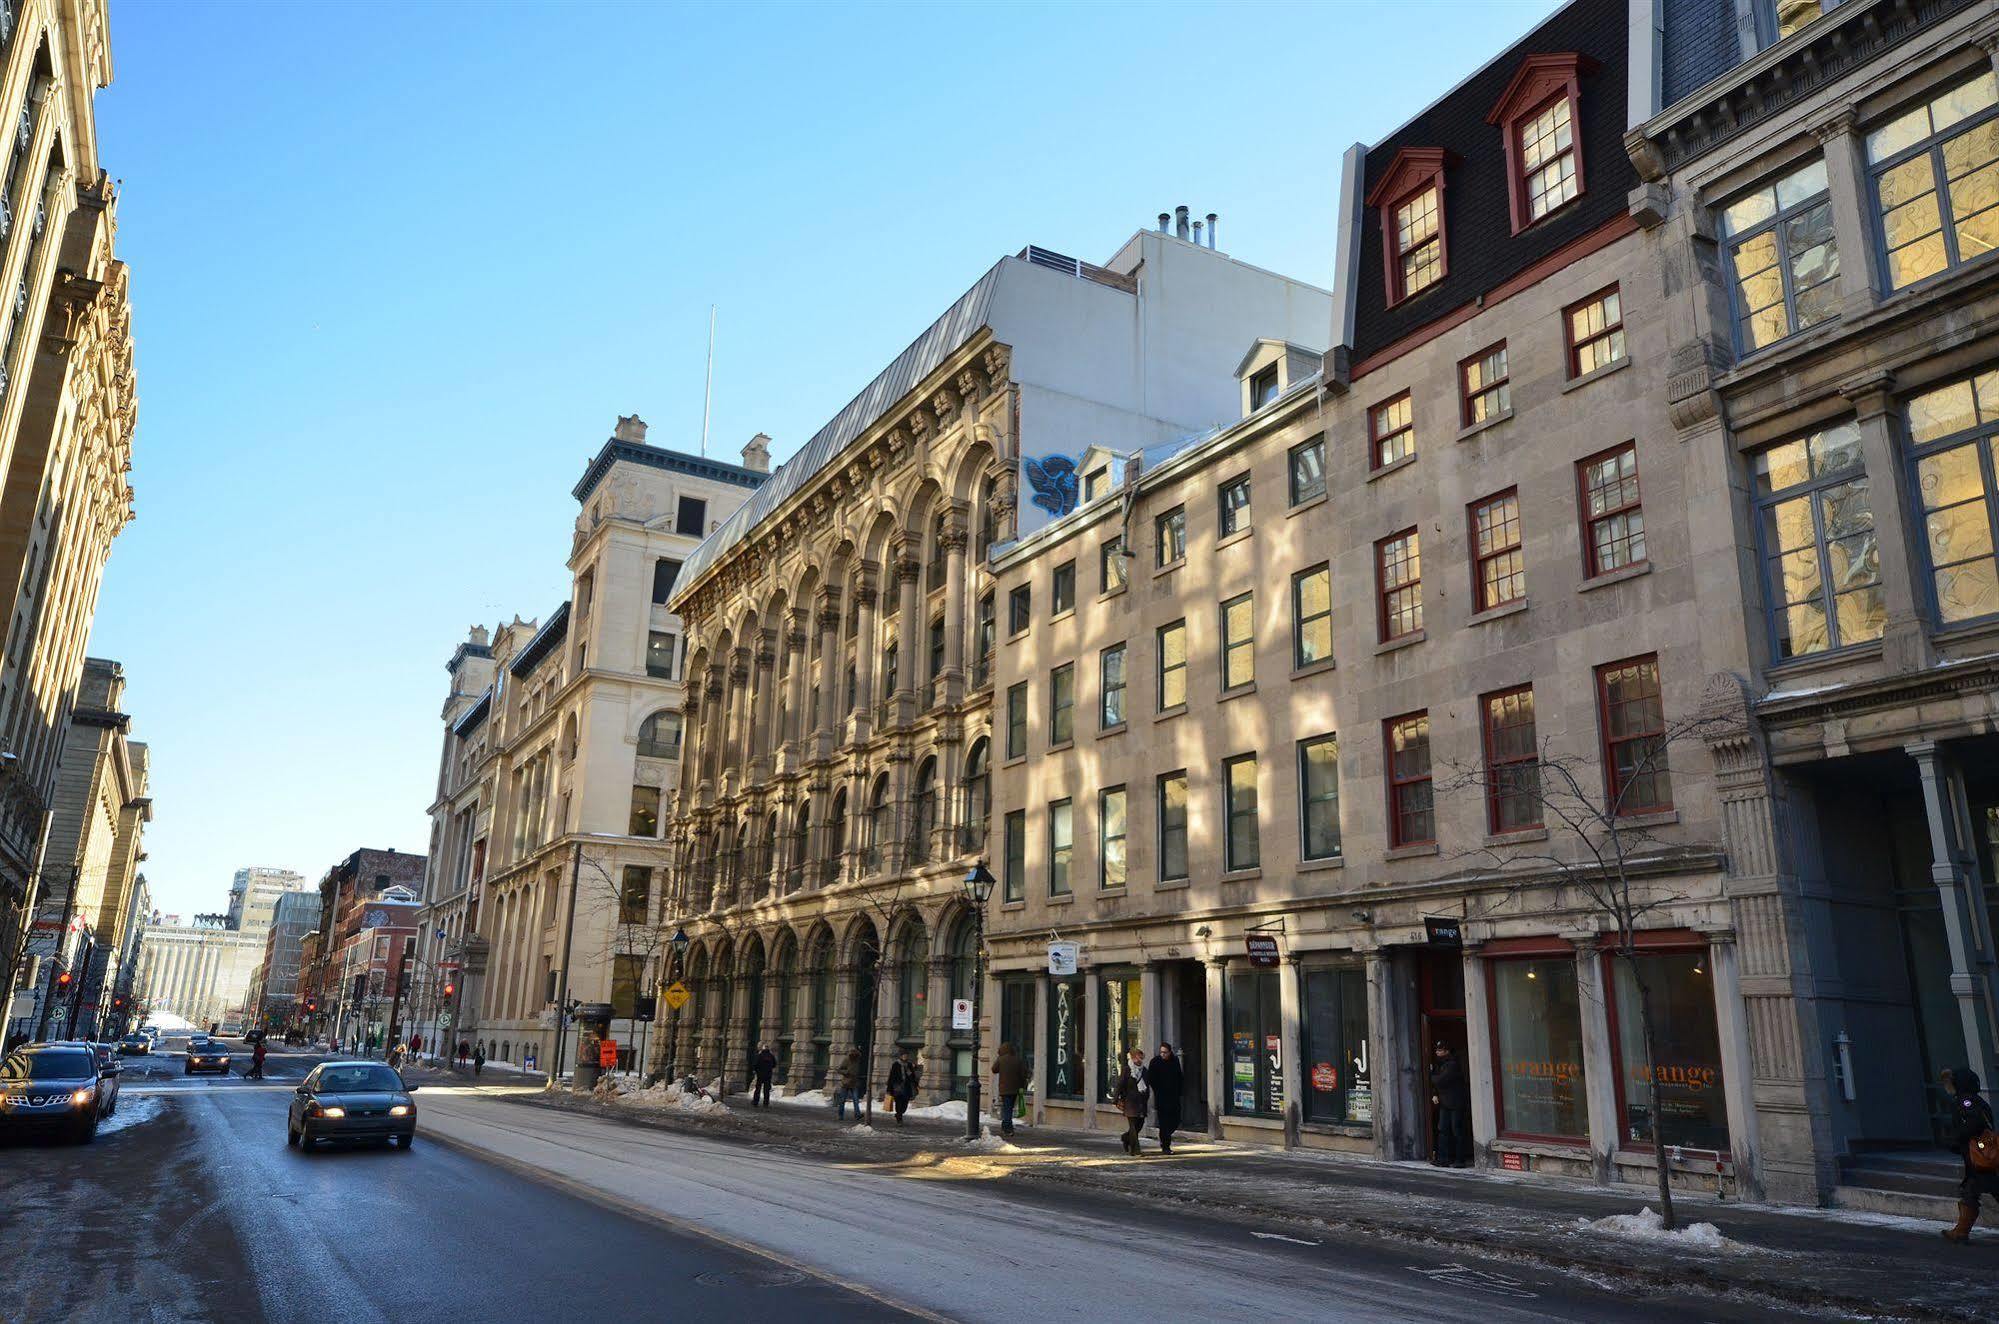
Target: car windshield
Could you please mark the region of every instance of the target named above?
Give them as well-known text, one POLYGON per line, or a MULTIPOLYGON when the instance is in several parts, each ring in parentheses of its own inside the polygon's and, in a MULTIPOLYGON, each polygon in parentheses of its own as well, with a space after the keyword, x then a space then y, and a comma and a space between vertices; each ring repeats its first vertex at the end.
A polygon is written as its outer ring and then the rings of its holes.
POLYGON ((64 1080, 89 1078, 94 1071, 92 1057, 83 1050, 55 1050, 29 1053, 17 1051, 0 1063, 0 1082, 64 1080))
POLYGON ((330 1066, 322 1070, 318 1088, 321 1093, 380 1092, 402 1092, 403 1083, 397 1073, 386 1067, 378 1065, 330 1066))

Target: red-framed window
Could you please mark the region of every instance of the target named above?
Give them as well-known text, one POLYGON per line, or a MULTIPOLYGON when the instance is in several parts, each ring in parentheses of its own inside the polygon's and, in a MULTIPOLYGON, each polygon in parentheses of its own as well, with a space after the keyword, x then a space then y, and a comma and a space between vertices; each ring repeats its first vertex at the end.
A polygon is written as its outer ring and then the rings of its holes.
POLYGON ((1419 531, 1413 527, 1376 542, 1376 559, 1379 638, 1384 642, 1416 633, 1423 628, 1419 531))
POLYGON ((1579 496, 1584 533, 1585 572, 1591 578, 1643 563, 1647 559, 1643 516, 1634 442, 1628 442, 1580 461, 1577 467, 1579 496))
POLYGON ((1569 378, 1575 379, 1624 360, 1627 352, 1622 313, 1620 288, 1614 285, 1565 308, 1563 316, 1569 378))
POLYGON ((1574 202, 1585 191, 1584 162, 1579 142, 1581 77, 1595 66, 1578 52, 1539 54, 1525 58, 1486 119, 1501 130, 1506 161, 1512 230, 1515 235, 1574 202))
POLYGON ((1511 409, 1507 347, 1504 340, 1460 362, 1458 366, 1459 391, 1461 406, 1461 426, 1470 427, 1506 414, 1511 409))
POLYGON ((1416 446, 1416 436, 1413 424, 1413 400, 1410 392, 1405 391, 1374 406, 1369 410, 1370 468, 1380 469, 1414 455, 1416 446))
POLYGON ((1623 816, 1667 811, 1673 808, 1659 664, 1655 653, 1596 667, 1599 716, 1608 803, 1613 813, 1623 816))
POLYGON ((1498 940, 1484 946, 1496 1130, 1502 1137, 1570 1144, 1588 1144, 1588 1118, 1581 999, 1574 946, 1553 937, 1498 940))
POLYGON ((1489 831, 1497 835, 1542 827, 1538 750, 1533 689, 1530 685, 1488 694, 1481 698, 1481 721, 1486 767, 1486 782, 1489 831))
POLYGON ((1384 721, 1384 747, 1387 763, 1389 838, 1392 848, 1435 843, 1434 808, 1428 710, 1423 710, 1384 721))
POLYGON ((1438 148, 1405 148, 1400 150, 1365 198, 1365 205, 1377 210, 1381 232, 1386 302, 1392 306, 1440 282, 1448 273, 1448 251, 1445 200, 1445 171, 1449 154, 1438 148))
POLYGON ((1467 510, 1473 558, 1473 581, 1475 610, 1482 612, 1525 598, 1524 561, 1517 489, 1513 487, 1472 504, 1467 510))
POLYGON ((1724 1166, 1730 1162, 1731 1147, 1726 1115, 1724 1072, 1712 983, 1710 942, 1701 935, 1685 928, 1634 932, 1635 954, 1630 962, 1612 950, 1600 956, 1616 1088, 1617 1144, 1626 1151, 1649 1152, 1653 1138, 1649 1067, 1643 1041, 1638 964, 1652 995, 1665 1143, 1712 1154, 1724 1166))

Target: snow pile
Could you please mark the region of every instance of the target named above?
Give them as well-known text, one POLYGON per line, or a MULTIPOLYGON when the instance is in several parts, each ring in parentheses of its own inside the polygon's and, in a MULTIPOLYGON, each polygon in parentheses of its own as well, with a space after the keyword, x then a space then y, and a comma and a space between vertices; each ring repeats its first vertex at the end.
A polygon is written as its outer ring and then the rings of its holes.
POLYGON ((877 1134, 874 1128, 862 1121, 846 1129, 846 1134, 857 1136, 870 1137, 877 1134))
POLYGON ((627 1107, 650 1111, 672 1111, 701 1115, 729 1115, 732 1110, 717 1098, 704 1092, 687 1092, 677 1083, 639 1088, 620 1083, 612 1087, 611 1095, 614 1102, 627 1107))
POLYGON ((1018 1146, 987 1129, 977 1139, 961 1138, 958 1142, 967 1152, 998 1154, 1007 1154, 1023 1152, 1018 1146))
POLYGON ((794 1095, 778 1090, 773 1090, 773 1101, 780 1104, 795 1106, 830 1107, 832 1102, 831 1097, 822 1089, 812 1089, 794 1095))
POLYGON ((1661 1214, 1651 1206, 1644 1206, 1638 1213, 1614 1215, 1594 1220, 1579 1218, 1576 1222, 1577 1229, 1619 1239, 1710 1253, 1739 1253, 1747 1248, 1724 1237, 1713 1223, 1701 1222, 1684 1225, 1672 1230, 1666 1230, 1661 1214))
POLYGON ((922 1118, 964 1122, 967 1115, 965 1101, 953 1099, 936 1105, 921 1107, 912 1107, 907 1110, 907 1116, 914 1118, 922 1118))

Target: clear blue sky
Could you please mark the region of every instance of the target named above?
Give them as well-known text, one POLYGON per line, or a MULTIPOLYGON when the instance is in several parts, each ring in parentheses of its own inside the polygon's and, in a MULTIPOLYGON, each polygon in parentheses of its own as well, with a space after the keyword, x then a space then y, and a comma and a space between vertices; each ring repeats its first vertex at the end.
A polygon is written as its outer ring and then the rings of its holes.
POLYGON ((90 650, 125 663, 135 734, 153 747, 155 814, 145 872, 165 910, 219 910, 231 870, 259 863, 315 876, 357 846, 425 849, 449 653, 471 623, 544 614, 565 596, 571 487, 621 412, 644 416, 656 443, 693 448, 699 436, 707 308, 720 304, 712 449, 729 456, 761 429, 784 458, 998 257, 1030 242, 1096 261, 1178 202, 1222 215, 1222 247, 1245 261, 1329 285, 1339 150, 1387 133, 1530 27, 1552 1, 1316 5, 875 6, 173 5, 112 0, 113 85, 98 99, 102 164, 123 182, 118 248, 132 267, 138 361, 137 520, 115 544, 90 650))

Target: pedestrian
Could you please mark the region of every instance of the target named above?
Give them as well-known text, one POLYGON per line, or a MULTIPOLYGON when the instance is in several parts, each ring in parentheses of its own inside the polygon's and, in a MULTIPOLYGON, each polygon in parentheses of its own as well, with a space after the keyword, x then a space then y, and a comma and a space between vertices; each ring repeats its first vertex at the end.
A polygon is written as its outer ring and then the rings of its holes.
POLYGON ((900 1050, 896 1059, 891 1066, 887 1086, 898 1125, 903 1125, 906 1111, 920 1083, 921 1068, 907 1047, 900 1050))
POLYGON ((850 1101, 855 1105, 857 1122, 863 1115, 861 1111, 862 1065, 860 1051, 856 1048, 850 1050, 843 1062, 840 1072, 840 1080, 834 1099, 838 1120, 844 1123, 846 1106, 850 1101))
POLYGON ((1146 1082, 1151 1094, 1158 1127, 1161 1154, 1170 1154, 1173 1133, 1180 1127, 1184 1076, 1182 1065, 1170 1043, 1162 1041, 1159 1045, 1156 1054, 1145 1069, 1146 1082))
POLYGON ((754 1082, 752 1097, 752 1106, 770 1107, 773 1074, 777 1066, 777 1058, 767 1044, 760 1044, 752 1063, 754 1082))
POLYGON ((409 1042, 409 1050, 412 1057, 420 1056, 422 1045, 422 1038, 419 1033, 418 1035, 412 1035, 409 1042))
POLYGON ((1954 1226, 1943 1231, 1944 1238, 1957 1243, 1967 1242, 1979 1215, 1981 1198, 1989 1195, 1999 1202, 1999 1134, 1995 1134, 1993 1109, 1980 1095, 1981 1082, 1977 1074, 1965 1066, 1943 1072, 1944 1085, 1953 1094, 1948 1132, 1948 1147, 1963 1159, 1963 1174, 1957 1189, 1957 1220, 1954 1226))
POLYGON ((1126 1152, 1134 1157, 1143 1153, 1139 1137, 1146 1116, 1148 1090, 1145 1077, 1146 1068, 1141 1049, 1132 1048, 1122 1064, 1114 1092, 1114 1101, 1127 1122, 1121 1139, 1126 1152))
POLYGON ((1029 1072, 1012 1042, 1004 1042, 999 1047, 993 1067, 996 1091, 999 1100, 1001 1119, 1001 1135, 1009 1137, 1014 1134, 1013 1120, 1020 1097, 1029 1087, 1029 1072))
POLYGON ((483 1044, 475 1044, 473 1051, 473 1066, 475 1077, 481 1075, 486 1059, 483 1044))
POLYGON ((263 1079, 266 1054, 266 1047, 263 1040, 259 1039, 253 1047, 252 1056, 252 1064, 245 1078, 263 1079))
POLYGON ((1434 1166, 1460 1168, 1472 1167, 1469 1120, 1470 1092, 1463 1064, 1447 1043, 1440 1041, 1434 1047, 1430 1078, 1432 1089, 1431 1101, 1436 1110, 1436 1139, 1431 1160, 1434 1166))
POLYGON ((460 1039, 457 1044, 456 1057, 459 1065, 464 1065, 469 1061, 470 1047, 466 1040, 460 1039))

